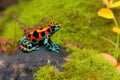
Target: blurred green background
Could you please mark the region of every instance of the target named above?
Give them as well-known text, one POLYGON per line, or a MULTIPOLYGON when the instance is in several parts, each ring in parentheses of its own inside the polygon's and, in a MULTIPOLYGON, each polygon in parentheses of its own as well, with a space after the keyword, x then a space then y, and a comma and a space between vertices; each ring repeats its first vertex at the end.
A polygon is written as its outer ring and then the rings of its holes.
MULTIPOLYGON (((26 26, 33 27, 36 25, 45 25, 49 24, 50 21, 55 21, 62 24, 62 29, 52 36, 52 40, 58 43, 63 46, 67 46, 67 51, 71 51, 77 54, 72 54, 72 56, 76 56, 71 58, 75 59, 70 63, 65 64, 65 72, 59 74, 57 75, 60 76, 55 79, 51 78, 51 80, 62 80, 114 80, 119 80, 118 77, 119 75, 112 65, 108 64, 108 62, 103 60, 103 58, 99 56, 100 51, 101 52, 105 52, 110 54, 119 60, 119 53, 112 44, 101 38, 99 37, 105 37, 109 39, 114 42, 116 41, 116 35, 117 34, 112 31, 112 26, 113 28, 114 24, 113 20, 109 20, 102 18, 97 15, 97 11, 102 7, 106 7, 102 0, 92 0, 88 1, 82 0, 27 0, 29 1, 23 0, 18 0, 18 4, 10 6, 5 10, 0 12, 1 16, 0 17, 0 37, 3 38, 7 39, 9 38, 14 39, 12 38, 16 37, 16 41, 20 41, 18 40, 23 36, 23 32, 20 27, 26 26), (74 46, 76 48, 72 48, 64 43, 69 42, 82 45, 82 48, 78 48, 74 46), (15 14, 18 18, 23 24, 24 25, 20 25, 18 22, 17 24, 16 20, 11 16, 15 14), (90 67, 91 66, 89 62, 91 59, 94 63, 95 64, 90 67), (67 72, 66 68, 68 68, 68 72, 71 72, 71 74, 67 75, 64 73, 67 72), (85 71, 83 70, 87 70, 90 74, 86 74, 84 73, 85 71), (76 69, 73 68, 74 66, 75 68, 78 66, 82 66, 84 67, 79 67, 76 69), (74 77, 67 77, 71 75, 72 75, 74 74, 74 77), (77 70, 78 74, 73 72, 77 70), (72 64, 72 62, 76 62, 76 64, 72 64), (100 58, 100 61, 95 60, 100 58), (100 78, 104 75, 103 79, 100 78), (91 75, 93 74, 92 78, 91 79, 91 75), (17 33, 15 34, 15 29, 17 33), (82 56, 78 58, 77 56, 78 56, 82 56), (80 61, 82 60, 83 62, 80 61), (102 64, 104 65, 99 65, 102 64), (77 77, 76 79, 74 78, 77 77)), ((119 11, 120 9, 113 9, 113 11, 117 19, 119 26, 120 24, 120 16, 119 11)), ((39 73, 37 73, 41 75, 43 74, 39 73)))

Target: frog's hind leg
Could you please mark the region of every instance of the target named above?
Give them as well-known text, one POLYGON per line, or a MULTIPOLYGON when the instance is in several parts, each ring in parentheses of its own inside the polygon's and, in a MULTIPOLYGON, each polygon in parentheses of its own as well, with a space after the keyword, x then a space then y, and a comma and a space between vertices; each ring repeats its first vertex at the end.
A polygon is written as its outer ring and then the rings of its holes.
POLYGON ((59 53, 59 49, 60 51, 58 44, 55 43, 50 40, 50 38, 46 38, 44 41, 44 44, 47 49, 54 52, 59 53))
POLYGON ((25 39, 21 39, 21 41, 19 41, 20 47, 20 49, 24 52, 30 52, 34 51, 39 50, 39 45, 33 46, 35 45, 31 44, 33 43, 25 39))

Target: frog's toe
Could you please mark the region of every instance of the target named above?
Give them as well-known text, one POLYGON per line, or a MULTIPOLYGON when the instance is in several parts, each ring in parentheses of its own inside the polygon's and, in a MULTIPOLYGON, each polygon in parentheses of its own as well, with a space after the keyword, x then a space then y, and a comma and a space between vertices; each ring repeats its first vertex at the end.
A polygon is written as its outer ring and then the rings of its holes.
POLYGON ((60 50, 59 47, 60 46, 54 43, 51 43, 52 47, 56 48, 56 49, 60 50))
POLYGON ((54 49, 59 50, 60 50, 59 46, 53 46, 54 49))
POLYGON ((53 48, 50 50, 56 53, 59 53, 59 50, 58 50, 54 48, 53 48))
POLYGON ((61 49, 58 47, 54 49, 59 50, 61 49))
POLYGON ((32 51, 36 51, 41 49, 37 46, 35 46, 31 48, 30 51, 31 52, 32 51))
POLYGON ((47 49, 49 50, 56 53, 59 53, 59 48, 58 48, 51 46, 47 49))

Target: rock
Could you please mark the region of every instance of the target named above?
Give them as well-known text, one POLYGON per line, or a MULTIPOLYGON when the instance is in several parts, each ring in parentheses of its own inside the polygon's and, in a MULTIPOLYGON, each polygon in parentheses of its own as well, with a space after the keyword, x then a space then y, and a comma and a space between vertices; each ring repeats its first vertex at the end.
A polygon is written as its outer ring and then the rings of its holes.
POLYGON ((8 56, 9 55, 5 55, 1 53, 0 54, 0 80, 34 80, 33 75, 36 70, 40 67, 42 67, 47 64, 53 65, 57 67, 58 69, 62 71, 61 65, 64 63, 65 63, 65 62, 64 58, 67 57, 67 56, 69 53, 65 51, 65 48, 60 46, 61 50, 60 49, 60 53, 56 53, 49 51, 43 46, 41 46, 39 51, 34 51, 30 53, 25 53, 21 51, 20 50, 13 54, 8 56))
POLYGON ((18 0, 9 0, 11 1, 7 0, 1 0, 0 3, 0 11, 1 11, 14 4, 18 3, 18 0))
POLYGON ((0 57, 0 70, 4 65, 4 59, 3 61, 0 57))

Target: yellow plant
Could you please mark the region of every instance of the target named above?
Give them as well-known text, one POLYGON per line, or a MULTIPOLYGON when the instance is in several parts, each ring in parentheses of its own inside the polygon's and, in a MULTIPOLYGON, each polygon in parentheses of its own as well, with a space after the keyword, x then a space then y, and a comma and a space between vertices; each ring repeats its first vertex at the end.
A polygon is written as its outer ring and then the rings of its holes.
POLYGON ((101 8, 98 12, 98 16, 100 16, 107 19, 113 19, 115 24, 115 26, 113 28, 113 32, 116 32, 117 34, 117 36, 116 45, 119 46, 119 41, 120 31, 120 27, 119 29, 118 24, 113 12, 111 9, 112 8, 116 8, 120 7, 120 1, 117 1, 113 3, 113 0, 103 0, 103 1, 106 6, 106 8, 101 8))
POLYGON ((120 34, 120 28, 116 27, 113 27, 113 31, 120 34))
POLYGON ((113 0, 104 0, 102 1, 106 4, 107 8, 115 8, 120 7, 120 1, 114 2, 113 4, 113 0))

